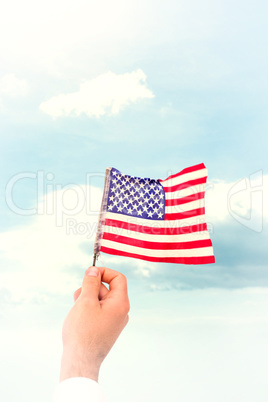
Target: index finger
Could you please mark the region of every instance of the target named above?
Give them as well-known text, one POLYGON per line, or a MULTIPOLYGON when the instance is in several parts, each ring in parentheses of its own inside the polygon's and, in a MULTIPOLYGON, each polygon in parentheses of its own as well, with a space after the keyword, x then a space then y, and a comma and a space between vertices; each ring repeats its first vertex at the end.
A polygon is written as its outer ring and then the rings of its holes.
POLYGON ((101 273, 101 280, 106 283, 109 284, 109 288, 112 293, 119 293, 123 294, 127 296, 127 280, 125 276, 119 272, 116 271, 105 267, 98 267, 101 273))

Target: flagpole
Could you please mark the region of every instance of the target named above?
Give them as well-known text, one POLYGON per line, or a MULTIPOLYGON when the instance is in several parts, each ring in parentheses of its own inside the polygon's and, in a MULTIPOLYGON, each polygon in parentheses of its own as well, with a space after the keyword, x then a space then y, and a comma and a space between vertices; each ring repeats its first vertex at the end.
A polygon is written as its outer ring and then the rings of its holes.
POLYGON ((93 262, 92 266, 95 266, 96 264, 97 255, 95 253, 93 257, 93 262))
POLYGON ((101 207, 99 215, 98 224, 95 241, 94 248, 93 263, 93 267, 94 265, 95 267, 96 261, 100 253, 102 234, 103 229, 102 227, 105 220, 105 216, 107 211, 107 203, 109 190, 110 182, 110 172, 112 168, 106 168, 105 177, 104 188, 102 200, 101 207))

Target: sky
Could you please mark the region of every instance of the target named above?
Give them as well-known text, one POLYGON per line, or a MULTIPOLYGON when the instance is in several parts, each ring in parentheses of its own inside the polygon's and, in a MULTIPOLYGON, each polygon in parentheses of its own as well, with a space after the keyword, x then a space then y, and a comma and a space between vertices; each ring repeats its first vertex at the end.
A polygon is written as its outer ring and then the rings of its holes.
POLYGON ((128 175, 163 179, 187 167, 204 162, 208 170, 206 197, 206 217, 216 259, 216 264, 197 266, 154 263, 101 254, 98 264, 123 272, 127 276, 131 309, 129 323, 103 364, 99 380, 111 402, 160 401, 166 398, 185 402, 208 401, 267 401, 268 322, 267 223, 268 218, 267 109, 267 2, 208 0, 168 1, 53 1, 41 2, 13 0, 5 4, 0 16, 0 134, 1 142, 0 259, 0 332, 1 336, 0 397, 6 401, 49 401, 58 380, 61 350, 61 325, 72 304, 72 294, 81 284, 85 269, 92 263, 93 248, 106 168, 111 166, 128 175))

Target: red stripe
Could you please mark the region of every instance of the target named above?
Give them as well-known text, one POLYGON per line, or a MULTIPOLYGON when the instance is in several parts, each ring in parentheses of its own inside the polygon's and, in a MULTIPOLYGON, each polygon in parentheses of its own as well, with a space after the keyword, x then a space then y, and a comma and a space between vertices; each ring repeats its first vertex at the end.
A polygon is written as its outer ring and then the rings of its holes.
POLYGON ((205 209, 203 206, 202 208, 198 208, 193 210, 187 211, 180 213, 166 213, 165 216, 165 221, 175 220, 188 218, 205 214, 205 209))
POLYGON ((201 163, 184 169, 178 173, 170 176, 167 179, 163 180, 159 179, 160 182, 162 182, 179 176, 184 174, 192 172, 206 168, 204 164, 205 163, 201 163))
POLYGON ((193 249, 205 247, 212 247, 211 239, 206 239, 193 241, 183 242, 153 242, 135 239, 124 236, 117 235, 109 233, 104 233, 103 239, 109 240, 128 245, 134 246, 147 249, 165 250, 188 249, 193 249))
POLYGON ((176 199, 173 199, 165 200, 165 206, 171 206, 184 204, 189 202, 198 200, 199 199, 203 199, 205 196, 205 192, 199 192, 188 196, 176 199))
MULTIPOLYGON (((122 229, 126 229, 132 231, 146 234, 159 235, 171 235, 186 234, 204 231, 208 229, 206 223, 202 223, 194 225, 189 226, 173 227, 171 225, 167 228, 160 227, 154 226, 156 227, 151 227, 139 225, 129 222, 124 222, 112 219, 105 219, 105 225, 112 227, 117 227, 119 232, 121 228, 122 229)), ((156 221, 160 222, 161 225, 161 221, 156 221)))
POLYGON ((166 193, 171 192, 178 191, 195 185, 200 184, 206 183, 207 177, 208 176, 192 180, 172 186, 168 187, 163 186, 166 193))
POLYGON ((135 258, 148 261, 157 262, 173 263, 192 264, 190 265, 203 264, 213 263, 215 262, 215 258, 214 256, 192 257, 152 257, 139 255, 134 253, 130 253, 122 251, 116 250, 102 246, 100 251, 110 254, 114 255, 118 255, 135 258))

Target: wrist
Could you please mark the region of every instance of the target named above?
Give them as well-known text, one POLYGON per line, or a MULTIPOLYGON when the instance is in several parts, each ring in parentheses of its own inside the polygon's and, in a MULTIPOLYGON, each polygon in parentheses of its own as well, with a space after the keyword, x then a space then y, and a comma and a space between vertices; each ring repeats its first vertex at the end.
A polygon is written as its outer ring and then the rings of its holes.
POLYGON ((93 380, 98 382, 98 380, 100 365, 89 360, 84 356, 76 356, 75 354, 71 354, 64 352, 62 356, 61 362, 60 377, 60 381, 66 380, 66 379, 74 377, 85 377, 93 380))

